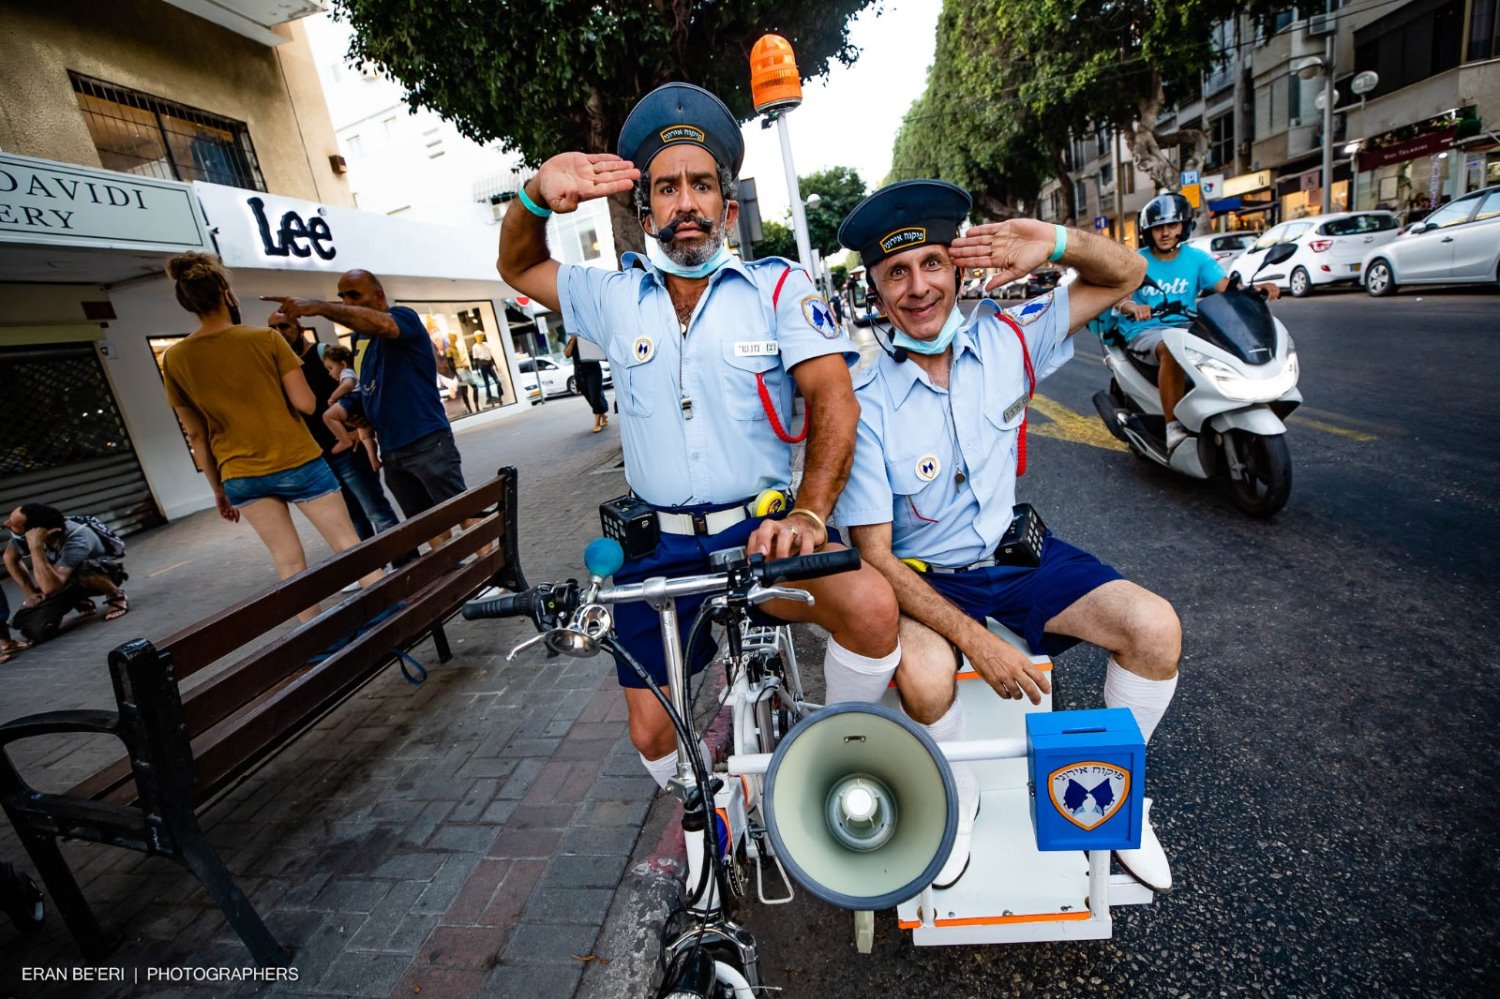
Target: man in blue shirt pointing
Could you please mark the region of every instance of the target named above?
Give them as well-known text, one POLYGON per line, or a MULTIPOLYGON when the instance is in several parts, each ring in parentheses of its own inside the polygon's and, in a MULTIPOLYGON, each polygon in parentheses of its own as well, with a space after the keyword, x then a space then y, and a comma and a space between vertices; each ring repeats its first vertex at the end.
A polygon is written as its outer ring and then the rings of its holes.
MULTIPOLYGON (((1030 219, 977 226, 957 236, 971 203, 964 190, 937 180, 915 180, 889 185, 860 203, 840 227, 839 242, 862 255, 869 281, 891 323, 882 355, 855 376, 861 408, 854 467, 835 513, 863 557, 889 580, 901 605, 904 658, 896 678, 904 709, 939 742, 963 738, 962 702, 955 698, 958 651, 1001 696, 1039 700, 1051 684, 1026 656, 985 627, 991 616, 1022 637, 1032 650, 1054 655, 1082 640, 1110 651, 1104 687, 1105 705, 1130 709, 1148 740, 1174 693, 1182 633, 1172 606, 1093 557, 1045 531, 1030 559, 1018 559, 1000 547, 1015 513, 1016 478, 1025 471, 1027 407, 1036 384, 1072 357, 1071 332, 1136 288, 1145 264, 1127 249, 1094 235, 1030 219), (984 299, 966 319, 956 304, 961 269, 995 268, 990 288, 1031 272, 1048 260, 1077 270, 1077 281, 1009 310, 984 299)), ((960 826, 954 849, 934 885, 945 889, 964 875, 979 797, 977 778, 965 763, 953 767, 960 797, 960 826)), ((1139 880, 1160 891, 1171 886, 1170 867, 1149 823, 1149 811, 1141 848, 1117 855, 1139 880)))
MULTIPOLYGON (((627 480, 635 496, 652 507, 660 534, 653 551, 628 557, 615 582, 709 571, 710 552, 741 545, 775 559, 828 545, 827 522, 850 468, 858 411, 847 366, 859 354, 837 326, 806 272, 780 257, 745 263, 726 250, 726 235, 737 219, 734 184, 745 153, 737 121, 717 97, 688 83, 669 83, 646 95, 629 115, 618 140, 619 155, 564 153, 547 160, 522 187, 502 226, 499 269, 507 284, 563 314, 567 329, 605 349, 616 382, 627 480), (545 239, 546 217, 634 187, 648 253, 624 255, 622 271, 563 264, 551 258, 545 239), (780 518, 766 517, 765 492, 789 492, 792 478, 792 404, 794 388, 807 400, 805 471, 792 509, 780 518)), ((830 633, 825 670, 828 703, 878 700, 900 659, 895 598, 881 575, 866 567, 856 572, 802 584, 817 598, 814 608, 778 600, 761 608, 782 620, 815 622, 830 633)), ((617 671, 628 704, 631 736, 646 768, 663 788, 680 769, 674 733, 665 712, 635 673, 622 664, 617 671)), ((657 615, 643 604, 615 608, 616 637, 663 687, 667 682, 657 615)), ((688 628, 699 601, 678 600, 683 628, 688 628)), ((688 665, 700 670, 709 657, 704 653, 688 665)))

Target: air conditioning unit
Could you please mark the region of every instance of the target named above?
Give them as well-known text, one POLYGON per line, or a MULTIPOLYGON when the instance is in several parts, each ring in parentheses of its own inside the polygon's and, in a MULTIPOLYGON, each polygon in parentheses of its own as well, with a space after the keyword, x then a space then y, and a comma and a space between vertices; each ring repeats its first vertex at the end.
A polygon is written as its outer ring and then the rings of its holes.
POLYGON ((1288 128, 1299 128, 1303 126, 1303 120, 1299 117, 1290 117, 1288 121, 1288 128))
POLYGON ((1310 16, 1307 20, 1307 37, 1319 37, 1332 34, 1336 31, 1337 21, 1337 13, 1326 13, 1310 16))

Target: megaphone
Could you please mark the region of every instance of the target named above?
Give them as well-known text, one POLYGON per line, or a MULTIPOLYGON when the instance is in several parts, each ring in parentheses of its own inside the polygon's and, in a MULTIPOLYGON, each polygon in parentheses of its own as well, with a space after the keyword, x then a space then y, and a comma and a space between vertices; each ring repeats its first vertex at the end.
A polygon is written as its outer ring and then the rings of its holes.
POLYGON ((877 704, 845 703, 824 708, 802 720, 782 740, 768 765, 763 800, 772 847, 793 878, 807 891, 830 904, 853 910, 887 909, 915 896, 938 875, 952 848, 958 824, 957 794, 950 765, 925 730, 899 713, 877 704))

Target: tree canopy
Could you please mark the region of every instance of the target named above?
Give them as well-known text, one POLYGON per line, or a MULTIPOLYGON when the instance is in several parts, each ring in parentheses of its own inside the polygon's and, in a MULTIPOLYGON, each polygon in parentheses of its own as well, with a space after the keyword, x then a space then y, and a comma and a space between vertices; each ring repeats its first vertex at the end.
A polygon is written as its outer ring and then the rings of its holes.
POLYGON ((837 166, 798 178, 799 190, 804 199, 816 194, 821 202, 815 207, 805 207, 810 246, 821 253, 825 258, 841 250, 836 234, 843 220, 867 194, 866 184, 854 168, 837 166))
MULTIPOLYGON (((851 65, 859 54, 848 38, 849 20, 872 0, 824 0, 795 4, 786 0, 615 0, 606 4, 586 0, 335 0, 336 11, 355 30, 349 58, 376 66, 406 88, 408 105, 428 108, 448 119, 468 138, 520 153, 529 166, 562 151, 612 152, 625 117, 639 98, 662 83, 677 80, 695 83, 719 95, 741 121, 754 115, 749 86, 749 55, 754 44, 765 32, 779 33, 792 44, 803 80, 825 74, 834 62, 851 65)), ((640 248, 642 237, 627 195, 611 200, 617 249, 640 248)))
POLYGON ((776 221, 764 220, 762 224, 762 239, 754 244, 754 253, 757 258, 778 256, 793 260, 798 259, 798 250, 794 231, 791 226, 776 221))
POLYGON ((1202 129, 1162 128, 1157 121, 1174 100, 1196 93, 1201 74, 1221 64, 1229 54, 1216 48, 1211 35, 1215 24, 1240 13, 1261 17, 1278 5, 1270 0, 1076 0, 1006 0, 976 7, 958 0, 945 0, 937 38, 937 60, 923 97, 913 105, 893 152, 893 174, 928 171, 970 188, 993 216, 993 200, 1014 200, 1040 188, 1039 164, 1061 182, 1070 218, 1078 217, 1065 152, 1070 135, 1084 136, 1102 127, 1120 127, 1136 165, 1163 187, 1177 186, 1179 160, 1166 152, 1173 146, 1189 147, 1185 160, 1203 162, 1209 138, 1202 129))

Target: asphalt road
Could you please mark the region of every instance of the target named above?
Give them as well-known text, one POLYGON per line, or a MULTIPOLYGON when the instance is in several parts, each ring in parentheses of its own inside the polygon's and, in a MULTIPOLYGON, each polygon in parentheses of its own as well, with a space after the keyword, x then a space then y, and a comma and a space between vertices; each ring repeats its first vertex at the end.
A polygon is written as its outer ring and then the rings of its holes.
MULTIPOLYGON (((1044 403, 1033 410, 1030 470, 1019 490, 1055 530, 1171 600, 1185 624, 1185 651, 1177 699, 1151 744, 1150 781, 1156 827, 1173 861, 1176 890, 1149 907, 1117 909, 1112 941, 974 948, 914 948, 889 911, 877 915, 875 953, 862 957, 853 949, 850 916, 803 895, 790 907, 747 905, 740 916, 761 942, 762 980, 793 995, 982 996, 1010 995, 1493 995, 1500 991, 1500 829, 1495 638, 1500 586, 1500 440, 1489 425, 1500 380, 1500 293, 1426 292, 1377 301, 1357 292, 1335 292, 1273 306, 1298 342, 1305 407, 1290 420, 1294 486, 1288 507, 1270 522, 1247 519, 1209 484, 1180 478, 1125 453, 1087 442, 1098 423, 1088 398, 1106 382, 1097 343, 1083 333, 1075 360, 1039 388, 1044 403)), ((1062 707, 1097 707, 1105 656, 1080 647, 1058 659, 1062 707)))

